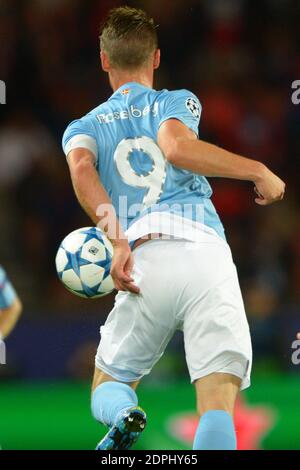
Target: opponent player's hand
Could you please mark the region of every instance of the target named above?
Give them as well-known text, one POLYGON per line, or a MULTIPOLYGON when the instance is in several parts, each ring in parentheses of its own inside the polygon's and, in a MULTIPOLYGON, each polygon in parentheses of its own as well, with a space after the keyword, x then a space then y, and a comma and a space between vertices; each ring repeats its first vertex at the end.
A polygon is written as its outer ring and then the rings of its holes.
POLYGON ((263 206, 271 204, 275 202, 283 199, 285 191, 285 183, 278 177, 273 173, 266 167, 264 166, 260 176, 254 181, 255 187, 254 189, 258 197, 254 199, 256 203, 263 206))
POLYGON ((111 266, 111 270, 110 272, 114 282, 116 289, 122 291, 128 291, 132 293, 138 294, 140 291, 138 287, 134 284, 134 280, 131 276, 131 272, 133 267, 133 259, 132 255, 131 250, 126 240, 114 244, 114 253, 111 266))

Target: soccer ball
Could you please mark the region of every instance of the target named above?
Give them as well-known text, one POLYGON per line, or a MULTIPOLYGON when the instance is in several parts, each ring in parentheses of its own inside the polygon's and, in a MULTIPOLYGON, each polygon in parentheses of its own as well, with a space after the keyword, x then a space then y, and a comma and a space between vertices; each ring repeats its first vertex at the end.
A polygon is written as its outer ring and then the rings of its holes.
POLYGON ((74 231, 67 236, 62 242, 58 250, 56 257, 56 267, 59 278, 68 290, 79 296, 86 298, 98 298, 106 295, 113 291, 114 287, 113 281, 110 275, 110 269, 113 252, 113 248, 110 242, 106 236, 99 228, 93 227, 86 227, 74 231))

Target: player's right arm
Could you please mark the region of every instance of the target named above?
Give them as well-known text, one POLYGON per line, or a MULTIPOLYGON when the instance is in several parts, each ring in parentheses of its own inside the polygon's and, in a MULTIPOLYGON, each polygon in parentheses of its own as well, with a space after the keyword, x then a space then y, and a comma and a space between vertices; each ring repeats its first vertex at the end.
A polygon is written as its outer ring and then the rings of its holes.
POLYGON ((176 119, 169 119, 162 123, 158 133, 158 143, 168 161, 175 166, 204 176, 213 177, 220 177, 251 181, 254 183, 257 195, 255 202, 260 205, 267 205, 282 199, 285 191, 285 185, 283 181, 273 173, 262 163, 229 152, 215 145, 197 139, 196 134, 184 124, 176 119))
POLYGON ((133 293, 139 293, 139 289, 134 283, 130 274, 133 266, 133 261, 130 247, 128 241, 118 220, 115 210, 109 197, 99 179, 99 176, 95 167, 95 157, 91 151, 85 148, 75 148, 69 152, 67 158, 74 190, 78 200, 82 207, 93 221, 95 225, 99 226, 106 234, 112 243, 114 248, 114 252, 111 269, 111 274, 115 284, 116 289, 124 291, 129 291, 133 293), (99 211, 101 207, 106 209, 99 211))

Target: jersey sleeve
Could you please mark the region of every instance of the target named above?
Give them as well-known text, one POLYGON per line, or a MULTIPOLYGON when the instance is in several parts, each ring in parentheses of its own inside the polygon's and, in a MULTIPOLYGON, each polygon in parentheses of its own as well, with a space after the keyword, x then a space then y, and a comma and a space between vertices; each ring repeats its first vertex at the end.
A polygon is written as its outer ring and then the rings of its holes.
POLYGON ((162 108, 163 110, 159 124, 160 125, 167 120, 172 119, 176 119, 180 121, 184 124, 190 129, 198 136, 198 128, 202 111, 202 107, 197 97, 191 92, 187 90, 178 90, 169 92, 164 100, 163 106, 162 108))
POLYGON ((2 309, 6 309, 12 306, 17 297, 17 295, 14 289, 5 272, 1 266, 0 268, 0 310, 2 309))
POLYGON ((86 117, 74 121, 69 124, 63 135, 62 144, 63 150, 66 156, 68 156, 69 152, 77 148, 85 148, 93 153, 97 163, 98 159, 98 153, 97 142, 94 128, 92 124, 88 118, 86 117))

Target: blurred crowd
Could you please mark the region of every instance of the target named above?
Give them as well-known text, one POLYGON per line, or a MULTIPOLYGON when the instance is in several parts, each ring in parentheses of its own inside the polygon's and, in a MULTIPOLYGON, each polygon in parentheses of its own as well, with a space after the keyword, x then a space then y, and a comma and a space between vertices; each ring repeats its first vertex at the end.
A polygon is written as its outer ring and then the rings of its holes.
MULTIPOLYGON (((300 77, 300 6, 298 0, 263 0, 256 2, 249 0, 142 0, 126 2, 130 6, 144 7, 156 20, 162 54, 162 64, 155 83, 156 88, 189 88, 198 96, 203 107, 200 129, 200 137, 236 152, 263 161, 287 182, 286 201, 268 208, 255 206, 252 184, 213 179, 214 201, 222 218, 239 272, 252 333, 256 358, 271 362, 274 367, 290 367, 290 345, 300 324, 300 183, 299 159, 300 153, 300 107, 291 102, 291 83, 300 77)), ((0 109, 0 259, 13 280, 26 306, 26 315, 80 315, 83 311, 90 315, 106 315, 112 304, 112 296, 95 303, 75 298, 63 289, 56 277, 54 259, 58 245, 63 237, 72 230, 90 223, 75 200, 61 144, 62 134, 68 123, 107 99, 111 92, 106 77, 100 70, 98 39, 100 22, 108 10, 125 2, 115 0, 0 0, 0 78, 7 84, 7 104, 0 109)))

